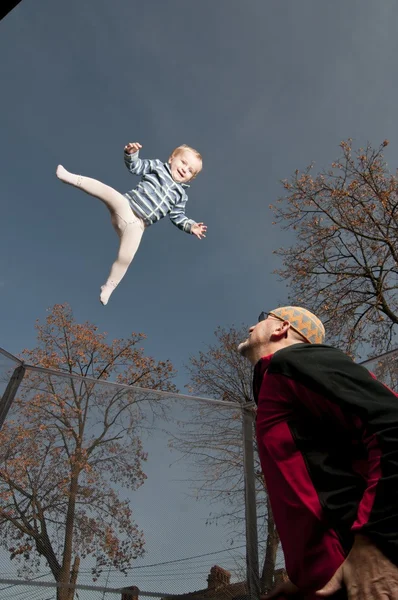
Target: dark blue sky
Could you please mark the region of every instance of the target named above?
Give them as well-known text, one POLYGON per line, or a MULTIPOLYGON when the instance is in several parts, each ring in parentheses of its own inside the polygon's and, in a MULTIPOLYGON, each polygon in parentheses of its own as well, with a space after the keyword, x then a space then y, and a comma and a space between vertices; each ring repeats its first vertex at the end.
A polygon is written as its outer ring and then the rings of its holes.
MULTIPOLYGON (((170 358, 180 371, 178 382, 181 388, 187 379, 182 364, 212 341, 215 327, 253 323, 260 311, 286 302, 287 291, 272 273, 277 264, 271 251, 293 239, 272 225, 272 214, 267 207, 283 192, 280 180, 314 160, 320 170, 339 155, 338 142, 351 136, 356 146, 390 140, 386 155, 392 170, 398 165, 397 3, 392 0, 336 0, 332 2, 271 0, 83 0, 23 0, 0 24, 1 135, 0 140, 0 247, 1 346, 14 353, 35 345, 34 320, 46 318, 46 309, 56 303, 69 302, 78 321, 91 320, 114 339, 138 330, 148 334, 146 350, 158 359, 170 358), (127 141, 141 141, 143 157, 166 159, 174 146, 187 142, 202 151, 205 168, 190 189, 187 215, 208 225, 208 236, 202 242, 179 231, 166 219, 150 228, 127 275, 105 308, 97 299, 117 250, 117 239, 102 203, 58 182, 54 174, 58 162, 73 171, 100 179, 124 193, 138 182, 123 166, 123 148, 127 141)), ((183 547, 168 531, 162 539, 170 543, 165 549, 149 544, 148 561, 164 560, 173 551, 185 556, 220 549, 220 532, 204 531, 208 508, 188 502, 160 521, 178 533, 183 528, 186 533, 183 547), (189 533, 185 520, 200 519, 189 533)), ((159 521, 153 521, 153 532, 145 521, 148 505, 154 514, 173 504, 167 496, 159 496, 159 486, 169 490, 168 457, 155 462, 154 475, 142 489, 152 497, 154 508, 144 494, 137 514, 150 539, 158 539, 159 521)), ((171 580, 188 588, 206 586, 207 563, 198 579, 170 575, 171 580)), ((229 567, 226 557, 217 555, 213 559, 229 567)))
POLYGON ((46 308, 60 302, 70 302, 77 320, 91 320, 112 337, 126 336, 133 330, 148 334, 147 351, 159 359, 170 358, 180 370, 180 386, 185 380, 182 363, 211 341, 216 325, 251 324, 262 309, 286 302, 287 292, 272 273, 276 265, 272 250, 290 238, 273 225, 268 205, 283 191, 279 181, 314 160, 321 169, 339 154, 338 143, 351 136, 357 145, 391 139, 387 157, 392 167, 398 164, 396 2, 338 1, 331 3, 306 0, 297 3, 280 0, 202 0, 198 2, 179 0, 84 0, 23 0, 0 24, 1 132, 0 153, 1 175, 0 287, 2 304, 1 345, 15 354, 35 344, 34 321, 45 317, 46 308), (137 140, 143 144, 142 157, 166 159, 171 149, 182 142, 195 146, 204 154, 204 170, 190 188, 187 215, 208 225, 208 236, 202 242, 179 231, 166 219, 147 230, 134 264, 106 307, 99 305, 98 293, 116 253, 117 239, 102 203, 58 182, 53 173, 59 161, 70 170, 98 178, 124 193, 138 182, 124 167, 122 152, 125 142, 137 140))

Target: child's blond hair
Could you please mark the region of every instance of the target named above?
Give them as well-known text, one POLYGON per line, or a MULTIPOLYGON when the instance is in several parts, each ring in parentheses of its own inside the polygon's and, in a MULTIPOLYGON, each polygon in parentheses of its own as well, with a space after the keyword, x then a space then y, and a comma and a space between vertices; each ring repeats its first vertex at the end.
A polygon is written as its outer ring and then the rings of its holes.
MULTIPOLYGON (((200 160, 201 164, 203 164, 203 160, 201 154, 195 149, 186 144, 182 144, 174 149, 169 157, 169 161, 180 152, 187 150, 193 153, 197 159, 198 158, 200 160)), ((191 178, 193 179, 197 174, 196 172, 195 175, 191 178)))

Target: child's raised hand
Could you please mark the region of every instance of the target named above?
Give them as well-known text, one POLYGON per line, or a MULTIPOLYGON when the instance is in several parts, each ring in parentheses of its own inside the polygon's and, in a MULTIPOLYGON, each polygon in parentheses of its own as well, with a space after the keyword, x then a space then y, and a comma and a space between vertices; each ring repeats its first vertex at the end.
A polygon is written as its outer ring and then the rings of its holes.
POLYGON ((202 223, 197 223, 191 227, 191 233, 197 237, 199 239, 206 238, 207 226, 202 223))
POLYGON ((134 154, 142 148, 142 145, 140 143, 136 142, 130 142, 124 147, 124 151, 128 154, 134 154))

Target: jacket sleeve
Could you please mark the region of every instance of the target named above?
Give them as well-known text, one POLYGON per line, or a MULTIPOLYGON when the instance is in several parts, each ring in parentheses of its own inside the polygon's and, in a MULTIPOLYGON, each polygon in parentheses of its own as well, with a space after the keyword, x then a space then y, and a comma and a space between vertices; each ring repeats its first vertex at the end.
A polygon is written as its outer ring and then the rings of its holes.
MULTIPOLYGON (((332 428, 334 420, 329 416, 336 412, 336 408, 351 426, 353 435, 359 435, 366 450, 367 458, 367 476, 365 490, 359 503, 356 518, 352 527, 352 532, 367 535, 393 562, 397 563, 398 555, 398 395, 381 383, 365 368, 355 363, 341 351, 323 346, 316 353, 316 346, 312 351, 312 355, 296 352, 296 357, 288 361, 287 370, 294 379, 302 384, 308 389, 321 394, 324 399, 324 406, 308 406, 312 412, 325 412, 332 428)), ((311 403, 311 394, 307 394, 307 401, 311 403)), ((336 443, 338 443, 338 430, 336 430, 336 443)))
POLYGON ((185 215, 185 211, 186 205, 188 199, 186 193, 179 202, 175 204, 169 214, 169 217, 172 223, 181 230, 187 233, 191 233, 191 228, 196 222, 185 215))
POLYGON ((144 175, 151 172, 156 166, 157 160, 141 159, 139 157, 139 151, 132 154, 124 153, 124 161, 127 168, 132 174, 140 176, 144 175))

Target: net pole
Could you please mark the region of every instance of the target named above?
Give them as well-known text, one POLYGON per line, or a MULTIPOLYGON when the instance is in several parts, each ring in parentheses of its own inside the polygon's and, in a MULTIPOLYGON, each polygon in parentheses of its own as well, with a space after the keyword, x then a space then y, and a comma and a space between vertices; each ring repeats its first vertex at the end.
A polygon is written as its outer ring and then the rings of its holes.
POLYGON ((0 401, 0 430, 6 418, 16 394, 25 374, 26 369, 23 364, 15 368, 9 381, 5 391, 0 401))
POLYGON ((249 408, 244 407, 242 411, 243 425, 244 480, 245 484, 245 511, 246 533, 246 573, 248 589, 248 595, 251 600, 259 600, 260 594, 259 562, 258 551, 257 515, 256 500, 255 478, 254 455, 253 424, 253 411, 249 408))

